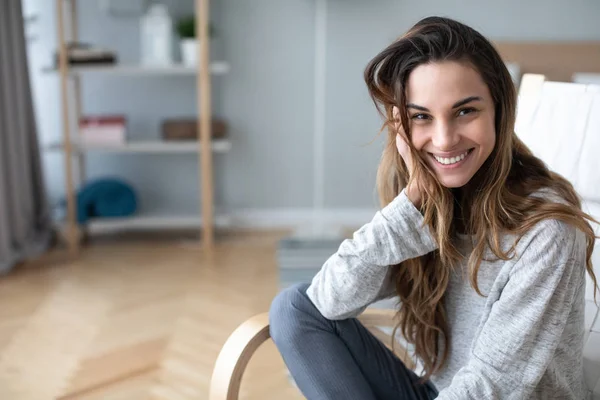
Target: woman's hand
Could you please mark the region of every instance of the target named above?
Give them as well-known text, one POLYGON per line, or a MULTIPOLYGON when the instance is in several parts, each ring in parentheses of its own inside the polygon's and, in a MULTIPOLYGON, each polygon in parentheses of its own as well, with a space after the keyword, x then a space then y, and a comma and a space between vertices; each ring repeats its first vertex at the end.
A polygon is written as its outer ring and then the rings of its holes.
MULTIPOLYGON (((405 163, 409 173, 409 178, 412 174, 414 167, 411 153, 409 147, 404 138, 405 136, 404 129, 399 122, 395 125, 397 130, 396 139, 396 146, 399 153, 405 163)), ((412 182, 407 185, 406 190, 406 194, 409 199, 416 207, 420 207, 422 198, 421 193, 416 182, 412 182)), ((394 106, 393 114, 396 121, 399 121, 398 109, 394 106)))
MULTIPOLYGON (((397 132, 396 139, 396 146, 407 167, 410 177, 414 168, 412 157, 409 147, 406 142, 404 138, 397 132)), ((406 194, 409 199, 415 206, 419 207, 421 204, 421 195, 417 183, 413 181, 408 184, 406 188, 406 194)))

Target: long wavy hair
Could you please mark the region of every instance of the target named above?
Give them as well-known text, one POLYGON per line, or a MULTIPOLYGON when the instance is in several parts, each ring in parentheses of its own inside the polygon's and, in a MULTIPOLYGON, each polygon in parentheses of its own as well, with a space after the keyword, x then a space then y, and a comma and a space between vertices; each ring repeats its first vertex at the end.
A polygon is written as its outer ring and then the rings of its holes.
POLYGON ((500 260, 511 260, 518 240, 506 252, 501 246, 503 234, 514 234, 519 239, 536 224, 545 219, 557 219, 573 225, 582 231, 587 239, 586 267, 596 287, 597 283, 591 262, 595 236, 590 223, 593 219, 581 210, 580 200, 572 185, 565 179, 552 171, 526 147, 514 132, 517 98, 515 86, 503 61, 491 43, 475 30, 450 18, 429 17, 418 22, 406 33, 373 58, 365 69, 364 76, 370 94, 384 121, 382 132, 387 128, 388 133, 377 175, 377 187, 382 207, 389 204, 412 179, 422 183, 423 197, 421 208, 425 223, 438 243, 438 250, 392 267, 395 284, 400 303, 397 326, 407 341, 414 345, 415 355, 422 361, 425 372, 423 381, 440 370, 446 362, 449 354, 449 324, 443 302, 452 271, 463 258, 455 245, 459 228, 472 237, 474 247, 468 258, 468 274, 471 285, 481 295, 477 282, 477 274, 484 254, 488 248, 500 260), (419 65, 445 61, 463 62, 475 68, 489 88, 495 107, 495 122, 496 144, 491 154, 467 185, 459 189, 449 189, 440 184, 434 173, 411 143, 411 134, 406 105, 406 86, 410 73, 419 65), (410 177, 406 166, 396 147, 397 125, 401 123, 416 167, 410 177), (530 195, 542 189, 550 190, 565 201, 553 202, 547 198, 530 195), (400 114, 393 115, 393 107, 398 107, 400 114))

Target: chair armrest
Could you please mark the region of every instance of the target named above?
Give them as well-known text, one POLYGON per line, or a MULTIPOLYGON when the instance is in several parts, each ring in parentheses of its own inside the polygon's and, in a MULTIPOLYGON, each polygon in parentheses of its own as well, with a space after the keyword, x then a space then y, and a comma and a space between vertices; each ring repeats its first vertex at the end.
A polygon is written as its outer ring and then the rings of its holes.
POLYGON ((240 325, 230 336, 223 347, 217 359, 210 384, 209 400, 237 400, 239 395, 239 391, 243 374, 252 356, 260 346, 270 338, 268 313, 262 313, 250 318, 240 325))
POLYGON ((394 323, 397 312, 395 310, 387 309, 383 309, 369 308, 364 311, 358 318, 359 320, 365 327, 370 328, 376 326, 381 326, 392 327, 395 325, 394 323))
MULTIPOLYGON (((209 400, 238 400, 240 387, 243 374, 251 358, 258 348, 270 338, 268 313, 262 313, 251 318, 242 323, 229 337, 223 347, 217 359, 211 380, 209 392, 209 400)), ((380 339, 384 340, 385 333, 377 329, 378 326, 393 326, 395 311, 382 309, 368 309, 357 318, 380 339)), ((415 366, 409 358, 400 356, 408 368, 415 366)), ((396 343, 396 349, 403 350, 402 346, 396 343)))

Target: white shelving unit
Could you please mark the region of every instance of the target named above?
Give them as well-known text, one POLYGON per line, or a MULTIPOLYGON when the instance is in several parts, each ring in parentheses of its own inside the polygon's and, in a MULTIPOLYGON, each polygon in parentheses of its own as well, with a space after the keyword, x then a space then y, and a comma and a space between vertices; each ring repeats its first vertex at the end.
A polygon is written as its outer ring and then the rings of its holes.
POLYGON ((66 42, 78 40, 77 17, 78 0, 55 0, 57 12, 57 34, 59 50, 58 68, 46 68, 43 72, 59 74, 62 109, 63 131, 62 142, 49 145, 46 150, 63 152, 66 183, 67 213, 64 233, 72 255, 78 254, 80 233, 83 228, 90 232, 129 229, 160 229, 197 228, 201 230, 202 244, 207 248, 213 247, 214 239, 214 225, 227 224, 227 216, 214 216, 213 193, 213 172, 212 153, 223 153, 231 150, 231 142, 227 139, 212 139, 211 130, 212 113, 211 90, 211 76, 226 75, 231 68, 227 62, 211 60, 208 35, 209 0, 195 0, 195 9, 198 40, 198 59, 202 61, 195 67, 176 65, 165 67, 147 67, 140 65, 114 64, 108 65, 68 65, 66 42), (132 141, 121 146, 85 146, 79 142, 77 133, 72 131, 71 115, 78 121, 82 117, 81 86, 83 78, 91 74, 132 77, 162 77, 187 76, 196 79, 198 111, 197 109, 199 137, 197 141, 132 141), (80 182, 85 178, 85 156, 94 153, 111 153, 125 156, 133 154, 196 154, 198 158, 198 176, 201 193, 198 213, 194 215, 140 215, 124 218, 115 218, 90 221, 85 227, 78 226, 75 196, 76 188, 75 175, 79 176, 80 182), (74 99, 70 98, 70 82, 74 85, 74 99), (76 175, 73 159, 77 160, 78 173, 76 175), (70 19, 65 18, 68 12, 70 19))

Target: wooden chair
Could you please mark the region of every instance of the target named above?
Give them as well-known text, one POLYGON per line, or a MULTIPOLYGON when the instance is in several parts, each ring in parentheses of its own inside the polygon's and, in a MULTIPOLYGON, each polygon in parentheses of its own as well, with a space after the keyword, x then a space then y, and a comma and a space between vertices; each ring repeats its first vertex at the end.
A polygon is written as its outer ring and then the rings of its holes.
MULTIPOLYGON (((583 198, 585 210, 600 221, 600 157, 596 154, 600 149, 600 86, 567 83, 549 82, 541 75, 526 74, 521 81, 516 131, 521 139, 554 170, 570 180, 583 198)), ((269 338, 268 314, 264 313, 256 316, 243 323, 228 339, 217 360, 211 383, 209 400, 237 400, 242 376, 248 362, 259 346, 269 338)), ((594 399, 600 399, 600 310, 594 302, 592 283, 588 278, 586 290, 585 321, 586 332, 584 354, 586 381, 594 393, 594 399)), ((358 318, 385 343, 391 343, 391 339, 379 327, 393 325, 393 310, 368 309, 358 318)), ((600 279, 600 250, 596 249, 593 254, 596 274, 600 279)), ((402 347, 404 363, 414 369, 414 364, 402 347)))
MULTIPOLYGON (((235 330, 225 343, 218 357, 213 373, 210 387, 209 400, 238 400, 242 376, 252 356, 260 346, 270 338, 268 313, 263 313, 255 316, 246 321, 235 330)), ((391 349, 392 338, 380 328, 394 327, 394 317, 395 311, 384 309, 368 309, 359 316, 359 320, 377 337, 391 349)), ((394 350, 408 367, 412 369, 416 366, 403 347, 397 341, 394 345, 394 350)))

